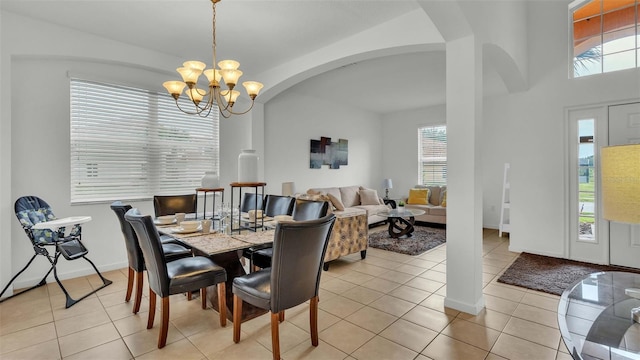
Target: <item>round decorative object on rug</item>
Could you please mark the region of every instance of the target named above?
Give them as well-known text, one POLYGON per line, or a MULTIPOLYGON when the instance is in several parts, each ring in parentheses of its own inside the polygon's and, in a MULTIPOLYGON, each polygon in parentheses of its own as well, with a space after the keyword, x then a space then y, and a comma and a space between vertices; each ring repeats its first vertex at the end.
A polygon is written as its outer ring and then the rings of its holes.
POLYGON ((418 255, 446 242, 446 229, 419 226, 415 226, 415 230, 410 238, 391 238, 386 230, 369 234, 369 246, 375 248, 410 255, 418 255))

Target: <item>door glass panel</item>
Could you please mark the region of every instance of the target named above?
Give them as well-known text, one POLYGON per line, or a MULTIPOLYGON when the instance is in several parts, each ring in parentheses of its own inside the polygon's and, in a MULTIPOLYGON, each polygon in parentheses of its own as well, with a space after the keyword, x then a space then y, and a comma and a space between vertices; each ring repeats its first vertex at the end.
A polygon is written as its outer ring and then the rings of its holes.
POLYGON ((578 120, 579 143, 578 156, 578 177, 579 191, 578 202, 579 230, 578 228, 579 239, 585 241, 595 241, 595 211, 596 185, 594 157, 594 129, 595 123, 594 119, 578 120))

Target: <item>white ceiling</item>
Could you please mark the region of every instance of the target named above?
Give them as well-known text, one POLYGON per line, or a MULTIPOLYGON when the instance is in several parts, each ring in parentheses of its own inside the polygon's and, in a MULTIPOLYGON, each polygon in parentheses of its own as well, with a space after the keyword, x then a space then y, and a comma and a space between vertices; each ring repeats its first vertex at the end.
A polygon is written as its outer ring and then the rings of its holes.
MULTIPOLYGON (((288 60, 302 56, 327 45, 419 8, 415 0, 224 0, 217 5, 217 59, 232 58, 240 62, 245 79, 257 79, 252 75, 262 73, 288 60)), ((210 0, 1 0, 0 6, 3 10, 65 26, 107 38, 177 56, 185 60, 198 59, 211 65, 211 27, 212 13, 210 0)), ((443 51, 390 56, 361 62, 324 73, 296 85, 296 91, 334 101, 347 103, 373 112, 384 113, 444 103, 445 59, 443 51)))

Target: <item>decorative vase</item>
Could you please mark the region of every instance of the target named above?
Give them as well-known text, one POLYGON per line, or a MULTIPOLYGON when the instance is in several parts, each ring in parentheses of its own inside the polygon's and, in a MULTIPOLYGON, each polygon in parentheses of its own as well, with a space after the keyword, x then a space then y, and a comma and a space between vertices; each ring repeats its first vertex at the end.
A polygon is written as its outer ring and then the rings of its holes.
POLYGON ((255 150, 251 149, 242 150, 238 157, 238 182, 245 183, 258 182, 258 157, 255 150))
POLYGON ((214 189, 219 187, 219 178, 214 171, 206 171, 204 176, 202 177, 201 186, 202 188, 209 189, 214 189))

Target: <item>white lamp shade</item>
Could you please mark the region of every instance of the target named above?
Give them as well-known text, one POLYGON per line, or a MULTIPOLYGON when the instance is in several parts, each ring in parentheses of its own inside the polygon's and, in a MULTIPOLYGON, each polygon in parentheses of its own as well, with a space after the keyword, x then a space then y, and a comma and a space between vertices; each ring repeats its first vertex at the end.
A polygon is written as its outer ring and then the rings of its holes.
POLYGON ((383 188, 386 189, 391 189, 393 188, 392 179, 384 179, 382 185, 383 188))
POLYGON ((601 169, 602 183, 603 217, 608 220, 618 222, 635 224, 640 223, 640 144, 627 145, 604 147, 601 150, 601 169))
POLYGON ((294 182, 286 182, 282 183, 282 195, 285 196, 291 196, 295 194, 295 186, 294 182))

